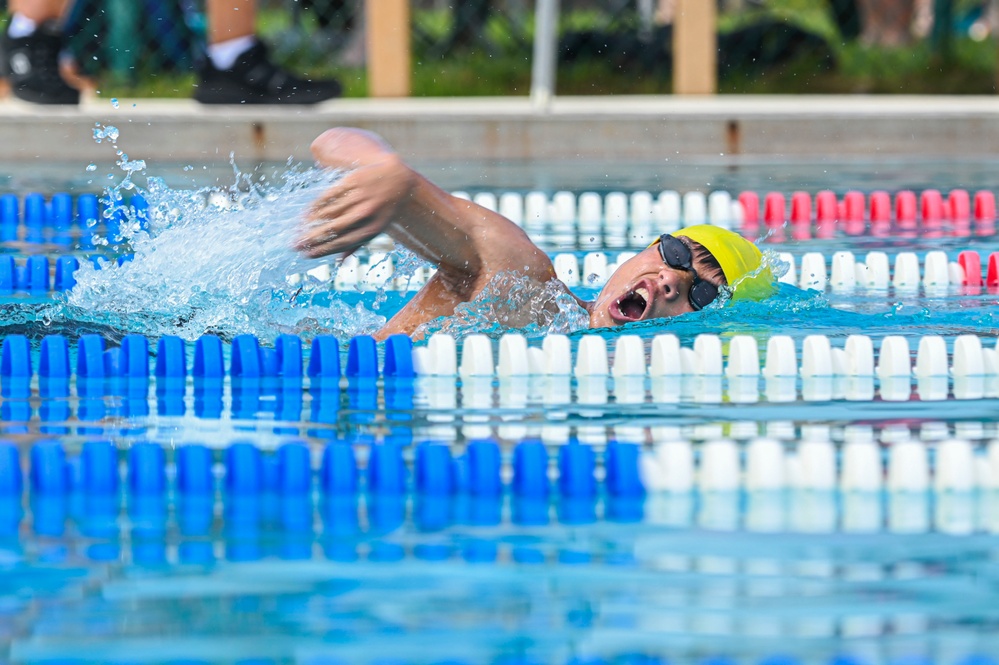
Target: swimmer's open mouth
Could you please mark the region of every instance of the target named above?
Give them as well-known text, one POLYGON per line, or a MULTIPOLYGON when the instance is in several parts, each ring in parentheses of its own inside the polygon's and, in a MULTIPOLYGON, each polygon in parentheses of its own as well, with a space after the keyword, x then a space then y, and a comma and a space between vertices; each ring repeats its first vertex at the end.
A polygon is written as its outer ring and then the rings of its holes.
POLYGON ((641 320, 645 317, 650 305, 650 292, 647 286, 643 284, 636 287, 615 302, 610 309, 612 318, 617 322, 621 323, 641 320))

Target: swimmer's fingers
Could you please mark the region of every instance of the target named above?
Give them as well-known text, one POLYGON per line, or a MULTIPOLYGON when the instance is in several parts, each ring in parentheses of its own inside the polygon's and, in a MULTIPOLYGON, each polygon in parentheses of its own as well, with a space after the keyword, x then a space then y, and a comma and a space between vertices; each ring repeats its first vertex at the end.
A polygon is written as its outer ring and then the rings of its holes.
POLYGON ((364 198, 358 190, 351 188, 344 189, 339 188, 329 191, 313 203, 306 216, 305 225, 307 231, 316 228, 335 226, 337 230, 345 231, 370 222, 373 218, 377 216, 382 206, 374 201, 364 198))
POLYGON ((357 244, 362 244, 379 233, 379 225, 368 217, 361 217, 355 214, 348 214, 339 218, 335 222, 329 221, 323 221, 303 229, 295 243, 295 249, 302 251, 307 251, 311 248, 333 242, 338 242, 345 238, 362 238, 357 244))
POLYGON ((316 238, 304 243, 300 243, 298 249, 309 258, 318 258, 332 254, 341 253, 350 254, 370 239, 371 235, 363 229, 356 229, 350 232, 339 234, 334 237, 316 238))
POLYGON ((309 226, 327 220, 334 220, 341 216, 354 204, 352 195, 354 190, 337 186, 327 191, 310 206, 306 217, 309 226))
POLYGON ((346 205, 332 204, 325 206, 320 206, 316 212, 308 218, 308 222, 301 231, 295 248, 304 252, 310 247, 346 237, 367 236, 358 242, 361 244, 381 232, 387 220, 380 212, 378 206, 366 203, 346 205))

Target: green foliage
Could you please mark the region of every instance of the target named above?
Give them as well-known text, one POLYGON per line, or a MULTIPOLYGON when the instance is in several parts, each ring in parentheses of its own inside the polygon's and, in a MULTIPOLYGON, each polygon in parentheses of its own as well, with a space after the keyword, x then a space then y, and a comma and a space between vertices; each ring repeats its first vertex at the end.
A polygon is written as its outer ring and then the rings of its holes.
POLYGON ((994 40, 975 41, 965 36, 954 36, 952 56, 946 59, 926 40, 901 49, 867 46, 855 41, 843 41, 825 3, 812 0, 768 0, 764 9, 719 18, 720 30, 732 30, 764 16, 778 17, 824 37, 831 46, 837 62, 835 70, 824 70, 814 59, 806 57, 752 76, 730 76, 719 82, 720 92, 761 94, 770 93, 796 94, 800 93, 937 94, 993 94, 996 90, 997 47, 994 40))
POLYGON ((819 0, 768 0, 764 5, 753 9, 726 13, 718 17, 719 32, 728 32, 764 18, 777 18, 819 35, 834 43, 839 41, 839 33, 826 2, 819 0))
MULTIPOLYGON (((956 34, 950 58, 944 59, 927 40, 906 48, 892 49, 865 46, 856 41, 843 42, 825 0, 768 0, 760 7, 719 16, 719 29, 727 33, 764 18, 780 18, 827 39, 836 57, 836 66, 827 69, 814 57, 804 56, 762 72, 749 70, 729 72, 719 83, 720 92, 761 94, 838 93, 986 94, 995 93, 997 49, 994 39, 977 42, 956 34)), ((531 67, 529 43, 533 29, 530 16, 520 18, 494 17, 486 25, 482 44, 456 53, 442 54, 439 47, 449 36, 451 28, 449 11, 415 11, 414 19, 413 95, 422 97, 527 95, 530 88, 531 67)), ((563 95, 641 94, 669 94, 672 85, 665 67, 649 68, 616 65, 609 58, 594 57, 559 63, 557 93, 563 95)), ((101 75, 97 84, 102 97, 190 97, 194 82, 194 74, 143 70, 131 81, 116 81, 108 74, 101 75)), ((346 97, 364 97, 367 93, 364 68, 340 66, 335 58, 302 48, 277 50, 291 71, 323 77, 334 76, 343 82, 346 97)), ((607 29, 608 16, 592 10, 563 11, 561 29, 576 31, 607 29)), ((261 34, 271 42, 279 42, 291 27, 288 12, 262 9, 258 20, 261 34)), ((621 30, 634 29, 627 18, 618 18, 613 25, 621 30)))

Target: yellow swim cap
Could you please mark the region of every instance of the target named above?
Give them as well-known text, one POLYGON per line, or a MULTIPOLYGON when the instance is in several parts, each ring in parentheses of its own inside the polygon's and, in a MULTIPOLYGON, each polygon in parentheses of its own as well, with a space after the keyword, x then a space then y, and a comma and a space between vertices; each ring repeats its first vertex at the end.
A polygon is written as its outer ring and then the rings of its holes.
POLYGON ((672 235, 679 237, 686 237, 704 246, 714 257, 721 267, 729 287, 732 291, 732 299, 744 299, 761 300, 771 295, 774 291, 773 275, 769 267, 762 267, 762 253, 754 243, 731 231, 712 225, 697 225, 682 229, 672 235))

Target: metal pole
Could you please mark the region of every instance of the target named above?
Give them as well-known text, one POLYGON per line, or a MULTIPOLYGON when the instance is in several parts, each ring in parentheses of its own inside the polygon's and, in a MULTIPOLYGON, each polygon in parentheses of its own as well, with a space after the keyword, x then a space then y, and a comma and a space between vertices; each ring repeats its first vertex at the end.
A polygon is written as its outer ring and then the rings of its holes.
POLYGON ((954 4, 952 0, 935 0, 933 10, 934 15, 932 33, 932 41, 936 51, 944 62, 950 62, 952 54, 952 37, 954 14, 954 4))
POLYGON ((141 21, 139 4, 133 0, 108 0, 105 4, 107 15, 107 40, 104 50, 113 76, 117 82, 131 82, 135 80, 139 51, 142 41, 139 31, 141 21))
POLYGON ((532 67, 531 102, 537 110, 547 110, 554 95, 556 73, 559 6, 559 0, 537 0, 536 7, 532 67))

